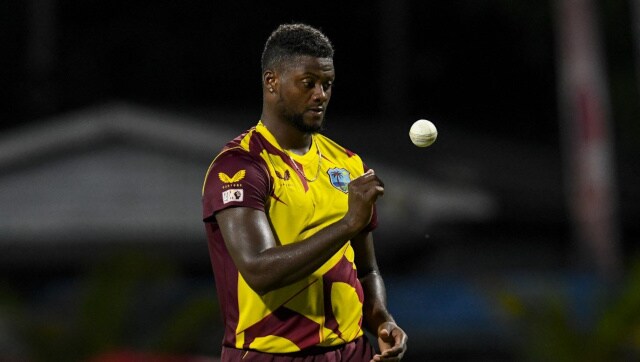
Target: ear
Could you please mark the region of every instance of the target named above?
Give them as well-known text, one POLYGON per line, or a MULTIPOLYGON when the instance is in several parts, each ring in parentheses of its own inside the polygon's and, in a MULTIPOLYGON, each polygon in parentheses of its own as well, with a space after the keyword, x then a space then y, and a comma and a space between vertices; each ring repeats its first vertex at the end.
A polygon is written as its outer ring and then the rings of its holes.
POLYGON ((277 91, 277 87, 278 83, 277 76, 272 70, 268 70, 264 72, 263 77, 263 82, 266 89, 269 93, 273 93, 277 91))

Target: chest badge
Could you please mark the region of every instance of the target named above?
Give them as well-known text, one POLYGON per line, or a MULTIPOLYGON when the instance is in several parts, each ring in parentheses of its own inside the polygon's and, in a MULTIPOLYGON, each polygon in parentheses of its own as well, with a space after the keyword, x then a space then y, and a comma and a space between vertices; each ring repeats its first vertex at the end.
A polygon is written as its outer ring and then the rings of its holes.
POLYGON ((329 176, 332 186, 345 193, 348 193, 348 185, 351 181, 349 172, 345 169, 341 168, 330 168, 327 172, 329 176))

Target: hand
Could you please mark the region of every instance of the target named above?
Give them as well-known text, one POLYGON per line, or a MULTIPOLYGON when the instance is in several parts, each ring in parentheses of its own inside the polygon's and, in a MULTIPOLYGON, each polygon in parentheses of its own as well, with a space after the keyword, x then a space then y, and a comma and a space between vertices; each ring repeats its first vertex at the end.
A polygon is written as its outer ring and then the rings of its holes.
POLYGON ((348 186, 348 210, 345 216, 348 224, 359 231, 367 225, 371 219, 373 210, 373 206, 378 198, 384 194, 384 183, 376 176, 374 171, 370 169, 359 177, 351 181, 348 186))
POLYGON ((385 361, 400 361, 407 349, 407 341, 408 337, 404 331, 393 322, 385 322, 380 325, 378 329, 378 344, 381 353, 373 356, 372 362, 385 361))

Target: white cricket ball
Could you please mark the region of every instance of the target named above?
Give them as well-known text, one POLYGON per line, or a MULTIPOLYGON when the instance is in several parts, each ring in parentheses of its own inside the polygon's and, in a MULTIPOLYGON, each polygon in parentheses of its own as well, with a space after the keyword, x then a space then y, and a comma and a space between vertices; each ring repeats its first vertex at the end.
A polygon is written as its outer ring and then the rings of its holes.
POLYGON ((411 127, 409 132, 409 136, 411 140, 416 146, 421 147, 427 147, 434 143, 437 137, 438 133, 435 125, 431 122, 425 119, 420 119, 414 123, 411 127))

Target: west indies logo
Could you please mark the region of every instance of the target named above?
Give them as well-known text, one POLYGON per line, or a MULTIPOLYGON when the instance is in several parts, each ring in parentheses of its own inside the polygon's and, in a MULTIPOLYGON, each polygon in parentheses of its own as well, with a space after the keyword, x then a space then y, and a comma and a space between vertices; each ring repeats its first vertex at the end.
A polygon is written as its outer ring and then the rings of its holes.
POLYGON ((348 193, 348 185, 351 180, 349 172, 345 169, 341 168, 330 168, 327 172, 330 178, 330 181, 333 186, 344 193, 348 193))

